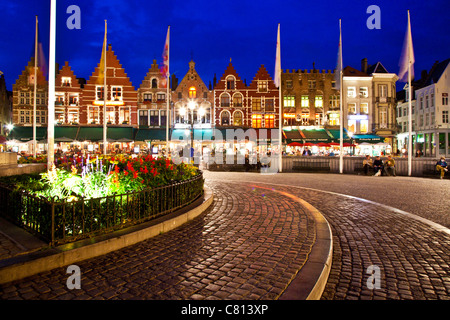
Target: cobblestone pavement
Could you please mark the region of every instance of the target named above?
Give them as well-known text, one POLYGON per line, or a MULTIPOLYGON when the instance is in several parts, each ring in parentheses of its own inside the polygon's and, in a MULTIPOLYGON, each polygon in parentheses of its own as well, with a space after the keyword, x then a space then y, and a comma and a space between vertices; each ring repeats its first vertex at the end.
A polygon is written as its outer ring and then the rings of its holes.
POLYGON ((322 296, 322 300, 340 299, 450 299, 450 233, 438 231, 419 221, 383 206, 332 193, 323 192, 298 186, 306 185, 354 195, 361 195, 406 209, 414 208, 422 217, 435 218, 436 213, 441 215, 440 220, 447 221, 450 214, 448 194, 450 185, 440 180, 416 181, 420 179, 389 177, 383 180, 372 177, 329 175, 248 175, 247 178, 235 173, 227 174, 207 173, 206 177, 210 179, 252 181, 287 184, 292 186, 271 185, 277 190, 287 191, 304 199, 321 211, 330 224, 333 234, 333 262, 326 288, 322 296), (367 273, 369 266, 377 266, 380 271, 380 289, 369 289, 367 282, 371 274, 367 273), (445 193, 444 188, 448 197, 434 198, 432 209, 427 201, 421 202, 414 197, 424 200, 429 193, 438 194, 445 193))
POLYGON ((277 299, 306 260, 315 239, 314 221, 299 203, 293 204, 290 198, 268 190, 261 192, 247 185, 216 183, 210 182, 210 186, 216 194, 214 203, 210 209, 199 217, 177 229, 140 243, 103 256, 78 263, 82 274, 80 290, 70 290, 65 286, 68 276, 65 269, 58 269, 21 280, 0 286, 0 299, 234 299, 277 299))
POLYGON ((67 275, 65 269, 59 269, 0 286, 0 299, 277 299, 305 260, 314 240, 314 223, 300 205, 276 191, 288 192, 307 201, 321 211, 330 224, 333 234, 333 262, 330 274, 322 299, 450 299, 450 235, 388 207, 338 194, 311 189, 315 188, 362 197, 420 215, 436 222, 448 221, 448 186, 447 181, 431 180, 423 183, 414 178, 388 177, 383 178, 333 175, 278 174, 273 176, 241 173, 217 173, 205 172, 206 182, 215 191, 215 201, 211 209, 200 217, 175 230, 113 253, 79 263, 82 274, 80 290, 67 290, 66 285, 67 275), (370 276, 367 272, 370 265, 379 268, 380 288, 370 289, 367 283, 370 276), (423 198, 443 192, 441 188, 447 188, 446 197, 439 197, 428 203, 423 198))

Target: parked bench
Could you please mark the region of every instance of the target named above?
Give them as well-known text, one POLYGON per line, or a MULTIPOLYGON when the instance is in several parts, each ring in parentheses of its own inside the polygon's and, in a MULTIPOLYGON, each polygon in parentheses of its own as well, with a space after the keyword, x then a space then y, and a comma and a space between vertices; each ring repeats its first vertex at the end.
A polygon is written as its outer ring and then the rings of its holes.
MULTIPOLYGON (((440 173, 436 168, 436 164, 423 164, 423 172, 422 172, 424 177, 438 178, 440 177, 440 173)), ((445 179, 445 174, 444 177, 445 179)))
POLYGON ((330 164, 328 160, 314 159, 300 159, 298 160, 293 160, 293 165, 292 170, 294 171, 315 172, 319 171, 322 172, 329 172, 330 170, 330 164))

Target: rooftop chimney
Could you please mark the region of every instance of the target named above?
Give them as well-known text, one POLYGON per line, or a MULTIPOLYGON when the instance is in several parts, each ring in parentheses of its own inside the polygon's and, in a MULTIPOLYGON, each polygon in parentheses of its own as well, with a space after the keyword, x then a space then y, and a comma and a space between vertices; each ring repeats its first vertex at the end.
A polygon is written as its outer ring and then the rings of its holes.
POLYGON ((367 67, 368 69, 367 62, 367 58, 363 58, 361 61, 361 71, 365 73, 367 73, 367 67))

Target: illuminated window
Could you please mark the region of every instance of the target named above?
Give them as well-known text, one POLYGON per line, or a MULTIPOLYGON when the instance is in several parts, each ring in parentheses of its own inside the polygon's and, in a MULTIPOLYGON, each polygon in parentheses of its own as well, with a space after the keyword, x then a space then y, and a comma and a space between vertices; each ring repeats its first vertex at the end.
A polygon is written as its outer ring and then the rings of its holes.
POLYGON ((71 106, 78 105, 79 98, 78 94, 69 94, 69 103, 71 106))
POLYGON ((233 95, 233 106, 236 107, 242 107, 243 99, 243 98, 242 94, 238 93, 237 93, 233 95))
POLYGON ((119 113, 119 123, 129 123, 130 121, 130 112, 129 108, 120 108, 119 113))
POLYGON ((157 102, 165 102, 166 100, 166 94, 164 93, 157 93, 157 102))
POLYGON ((230 113, 227 111, 226 111, 221 114, 221 125, 225 126, 226 125, 230 125, 230 113))
POLYGON ((62 80, 62 86, 70 87, 71 85, 71 77, 62 77, 61 82, 62 80))
POLYGON ((367 133, 368 131, 368 120, 361 120, 360 123, 360 132, 363 133, 367 133))
POLYGON ((78 109, 68 109, 68 122, 71 123, 78 123, 79 121, 79 113, 78 109))
POLYGON ((315 107, 318 108, 323 108, 323 96, 315 96, 315 107))
POLYGON ((353 133, 356 132, 356 120, 348 120, 348 131, 353 133))
POLYGON ((90 106, 92 107, 89 107, 89 122, 92 123, 99 123, 99 107, 94 106, 90 106))
POLYGON ((366 116, 369 112, 369 110, 368 103, 361 103, 360 108, 360 114, 365 114, 366 116))
POLYGON ((329 125, 333 126, 337 126, 340 125, 339 117, 340 117, 338 113, 330 113, 328 116, 328 121, 329 125))
POLYGON ((189 98, 196 98, 196 88, 192 86, 192 87, 189 88, 189 98))
POLYGON ((252 99, 252 111, 261 111, 261 99, 259 98, 256 98, 252 99))
POLYGON ((255 128, 261 128, 262 115, 258 114, 254 114, 256 115, 252 115, 252 127, 255 128))
POLYGON ((107 123, 115 124, 115 112, 114 107, 106 107, 106 119, 107 123))
POLYGON ((301 107, 309 107, 309 96, 305 95, 304 94, 301 98, 301 107))
POLYGON ((268 85, 267 81, 263 80, 265 81, 258 81, 258 92, 267 92, 268 90, 268 85))
POLYGON ((367 98, 368 96, 368 87, 360 87, 360 97, 363 98, 367 98))
POLYGON ((55 93, 55 105, 64 105, 64 93, 55 93))
POLYGON ((354 103, 349 103, 348 106, 348 113, 351 114, 356 114, 356 104, 354 103))
POLYGON ((236 126, 242 126, 243 115, 242 112, 238 111, 236 111, 235 113, 234 111, 233 118, 233 125, 236 126))
POLYGON ((264 116, 265 124, 265 128, 274 128, 274 122, 275 120, 274 115, 266 115, 264 116))
POLYGON ((284 96, 284 107, 287 108, 295 107, 295 96, 290 95, 288 96, 284 96))
POLYGON ((356 97, 356 88, 354 87, 348 87, 347 92, 347 96, 352 98, 356 97))

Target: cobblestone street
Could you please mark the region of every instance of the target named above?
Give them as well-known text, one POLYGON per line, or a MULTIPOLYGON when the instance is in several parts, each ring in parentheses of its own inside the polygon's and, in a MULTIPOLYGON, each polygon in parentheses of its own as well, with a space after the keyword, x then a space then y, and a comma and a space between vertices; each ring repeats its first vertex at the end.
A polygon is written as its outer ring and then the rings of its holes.
POLYGON ((447 228, 443 231, 399 211, 420 212, 422 217, 432 220, 439 213, 441 224, 449 219, 448 198, 421 204, 420 194, 425 197, 443 187, 449 189, 448 181, 433 180, 417 183, 421 179, 360 177, 356 176, 287 174, 269 175, 237 173, 217 173, 205 172, 206 183, 214 192, 214 202, 210 209, 199 217, 177 229, 115 252, 78 263, 81 270, 81 290, 68 290, 66 268, 58 269, 0 286, 0 299, 196 299, 265 299, 269 300, 278 299, 304 264, 315 240, 314 220, 300 203, 293 201, 291 197, 298 197, 308 202, 320 211, 330 224, 333 235, 333 257, 330 275, 321 299, 450 299, 450 234, 447 228), (371 265, 380 268, 380 289, 370 289, 367 284, 370 275, 366 272, 371 265), (416 198, 410 191, 415 188, 416 198))

